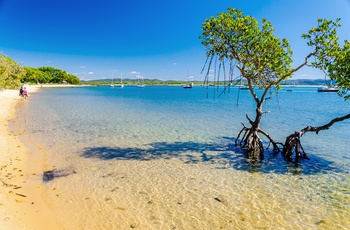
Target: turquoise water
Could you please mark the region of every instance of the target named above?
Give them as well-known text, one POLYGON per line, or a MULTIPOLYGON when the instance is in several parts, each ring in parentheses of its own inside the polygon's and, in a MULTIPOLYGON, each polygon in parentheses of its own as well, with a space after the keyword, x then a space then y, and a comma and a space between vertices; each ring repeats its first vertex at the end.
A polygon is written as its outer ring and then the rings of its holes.
MULTIPOLYGON (((57 205, 57 210, 66 208, 67 204, 85 206, 85 217, 75 216, 72 220, 89 229, 110 228, 118 229, 130 225, 136 225, 144 229, 168 229, 174 227, 181 229, 195 228, 208 229, 254 228, 258 227, 273 228, 294 228, 313 229, 317 227, 328 229, 349 227, 350 189, 349 121, 343 121, 318 134, 308 132, 302 139, 303 147, 311 159, 302 161, 298 167, 284 160, 280 154, 276 155, 267 151, 264 160, 254 165, 249 163, 242 152, 234 146, 235 139, 242 126, 241 121, 247 125, 246 114, 254 118, 254 103, 248 91, 232 88, 219 98, 222 89, 195 87, 186 90, 181 87, 149 86, 142 88, 127 86, 123 88, 97 87, 55 88, 42 88, 39 93, 32 94, 28 102, 21 105, 19 109, 25 120, 24 126, 29 139, 48 152, 46 163, 54 169, 74 169, 75 174, 57 179, 45 185, 62 187, 61 199, 65 205, 57 205), (225 202, 205 202, 207 194, 224 197, 225 202), (94 221, 86 215, 90 209, 106 210, 100 220, 101 212, 92 213, 94 221), (146 204, 154 206, 141 205, 144 193, 150 197, 146 204), (187 201, 188 207, 179 209, 180 203, 180 199, 187 201), (80 200, 76 195, 83 191, 85 198, 80 200), (129 183, 121 182, 124 177, 129 178, 129 183), (118 187, 119 193, 109 194, 118 187), (112 201, 115 209, 108 209, 112 201), (218 203, 224 203, 224 207, 217 207, 218 203), (124 199, 126 204, 117 203, 124 199), (74 196, 70 190, 77 190, 74 196)), ((261 128, 270 134, 276 141, 283 142, 288 135, 309 125, 316 126, 322 125, 334 118, 349 113, 350 104, 333 93, 318 93, 315 87, 289 87, 293 92, 287 92, 285 88, 277 93, 273 92, 263 107, 268 113, 263 117, 261 128)), ((69 218, 60 213, 63 222, 69 218)))
MULTIPOLYGON (((128 87, 124 89, 104 87, 44 89, 38 94, 33 94, 33 99, 29 102, 27 110, 28 128, 35 135, 46 137, 49 141, 50 148, 58 148, 65 152, 71 152, 72 148, 78 152, 84 149, 110 146, 133 147, 147 145, 156 145, 160 143, 173 149, 182 148, 181 144, 192 143, 192 149, 197 144, 213 143, 219 146, 226 146, 233 142, 241 127, 241 122, 247 124, 246 113, 253 119, 254 113, 254 104, 248 91, 234 89, 219 97, 220 89, 197 87, 187 90, 177 87, 161 87, 155 86, 142 88, 128 87)), ((294 87, 292 92, 281 91, 264 105, 264 110, 269 112, 264 116, 261 127, 271 135, 275 140, 283 142, 285 137, 295 131, 310 125, 316 126, 325 124, 334 118, 349 113, 350 104, 333 93, 317 93, 315 88, 299 87, 294 87)), ((348 170, 349 161, 342 161, 349 158, 347 141, 350 133, 348 129, 350 120, 335 124, 329 131, 323 131, 318 134, 310 133, 306 134, 302 141, 307 152, 313 160, 331 160, 344 165, 339 167, 348 170)))

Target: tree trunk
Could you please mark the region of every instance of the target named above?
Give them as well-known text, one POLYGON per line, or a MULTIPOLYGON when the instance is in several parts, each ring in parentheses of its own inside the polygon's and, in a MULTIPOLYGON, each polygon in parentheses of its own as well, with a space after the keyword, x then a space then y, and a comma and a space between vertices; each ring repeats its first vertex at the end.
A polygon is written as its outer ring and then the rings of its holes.
POLYGON ((256 109, 256 116, 254 121, 252 121, 246 114, 246 117, 248 120, 251 126, 250 128, 246 127, 243 123, 243 127, 238 136, 236 140, 236 146, 238 145, 238 141, 241 134, 244 133, 240 143, 241 148, 244 149, 250 159, 256 160, 261 159, 264 157, 264 150, 261 138, 259 136, 260 128, 259 128, 262 115, 262 103, 259 103, 256 109))

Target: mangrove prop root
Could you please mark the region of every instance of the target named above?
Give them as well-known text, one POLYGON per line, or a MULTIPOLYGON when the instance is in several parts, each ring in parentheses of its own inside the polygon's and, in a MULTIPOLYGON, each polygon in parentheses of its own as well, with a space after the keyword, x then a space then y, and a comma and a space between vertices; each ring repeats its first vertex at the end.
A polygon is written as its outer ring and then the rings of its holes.
POLYGON ((306 132, 300 131, 298 131, 293 134, 289 135, 286 139, 282 153, 284 156, 290 160, 292 160, 293 153, 295 153, 296 160, 297 162, 299 158, 306 158, 308 159, 307 155, 304 150, 301 143, 300 139, 303 135, 306 132))
POLYGON ((283 145, 282 143, 276 142, 274 141, 268 133, 258 128, 257 131, 253 132, 253 128, 249 128, 247 127, 242 123, 243 128, 240 131, 237 137, 235 142, 236 146, 238 146, 238 142, 243 151, 244 149, 248 155, 249 158, 252 158, 257 159, 258 157, 263 158, 264 152, 264 148, 263 143, 261 139, 258 134, 260 133, 261 134, 268 138, 269 142, 268 146, 273 145, 273 151, 276 152, 280 152, 280 147, 279 149, 278 145, 283 145), (240 140, 240 138, 242 134, 242 138, 240 140))

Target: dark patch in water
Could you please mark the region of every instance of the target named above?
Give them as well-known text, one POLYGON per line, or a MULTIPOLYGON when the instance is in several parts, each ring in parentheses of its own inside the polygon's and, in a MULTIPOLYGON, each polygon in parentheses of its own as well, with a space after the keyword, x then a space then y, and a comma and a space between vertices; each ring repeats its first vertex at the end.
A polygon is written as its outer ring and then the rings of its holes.
POLYGON ((60 170, 55 169, 51 170, 45 171, 43 173, 43 182, 48 182, 54 180, 56 178, 61 177, 65 177, 69 175, 77 173, 76 172, 76 171, 72 169, 64 169, 60 170))

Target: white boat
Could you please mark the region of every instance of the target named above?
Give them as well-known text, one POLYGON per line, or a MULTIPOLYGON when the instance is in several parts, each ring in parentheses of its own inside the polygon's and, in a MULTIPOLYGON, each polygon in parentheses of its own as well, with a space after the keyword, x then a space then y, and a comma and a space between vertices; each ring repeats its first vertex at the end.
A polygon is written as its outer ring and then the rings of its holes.
POLYGON ((187 84, 183 85, 183 88, 192 88, 193 84, 194 83, 189 83, 191 84, 187 84))
POLYGON ((327 86, 322 86, 324 87, 320 87, 316 90, 319 92, 338 92, 339 90, 338 88, 327 86))
POLYGON ((111 82, 110 86, 112 89, 114 87, 113 74, 113 70, 112 72, 112 84, 111 82))
POLYGON ((121 76, 121 81, 120 79, 121 83, 119 87, 121 88, 125 87, 124 86, 122 82, 122 73, 121 76))
POLYGON ((240 86, 240 88, 238 89, 243 90, 249 90, 249 87, 247 86, 240 86))
POLYGON ((143 84, 143 80, 144 77, 140 75, 137 76, 138 80, 138 87, 142 87, 141 88, 146 86, 143 84), (141 78, 142 80, 140 80, 141 78))
MULTIPOLYGON (((190 89, 188 88, 192 88, 193 84, 193 82, 183 85, 183 88, 190 89)), ((188 81, 191 81, 193 78, 193 76, 189 76, 189 69, 188 72, 188 81)))

